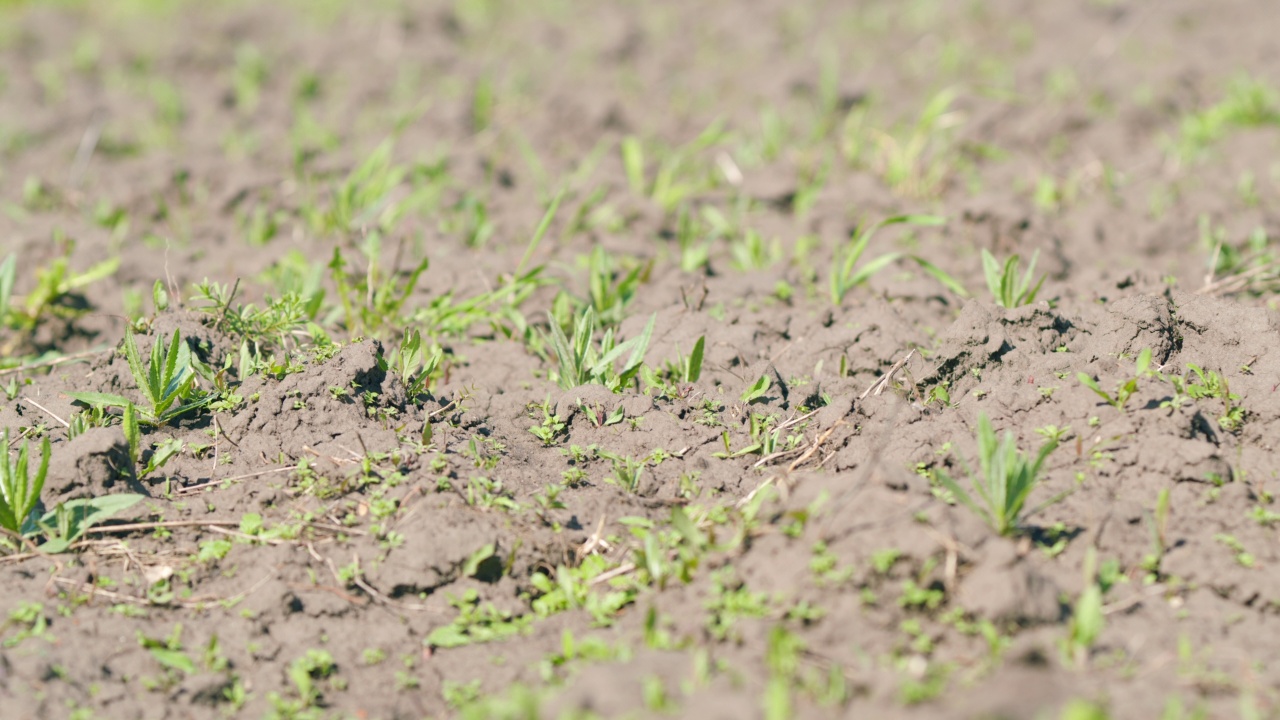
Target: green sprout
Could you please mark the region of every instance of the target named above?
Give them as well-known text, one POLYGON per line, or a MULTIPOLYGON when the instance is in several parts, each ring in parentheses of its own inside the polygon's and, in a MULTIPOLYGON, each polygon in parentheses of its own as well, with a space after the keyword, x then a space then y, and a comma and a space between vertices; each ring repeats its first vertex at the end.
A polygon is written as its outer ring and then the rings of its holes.
MULTIPOLYGON (((50 443, 47 435, 41 443, 41 461, 33 479, 29 472, 30 450, 29 441, 23 443, 15 462, 11 464, 7 453, 0 460, 0 492, 4 493, 0 501, 0 526, 13 533, 22 533, 24 525, 29 525, 36 508, 46 478, 50 455, 50 443)), ((9 448, 9 431, 7 427, 0 436, 3 448, 9 448)))
POLYGON ((1057 442, 1051 439, 1043 445, 1033 461, 1018 448, 1012 432, 1006 431, 1002 439, 998 439, 987 415, 979 414, 977 437, 980 474, 971 474, 971 483, 977 499, 941 470, 937 471, 937 479, 958 501, 972 510, 1001 536, 1013 534, 1027 518, 1064 498, 1066 493, 1058 495, 1025 513, 1027 499, 1040 481, 1039 473, 1045 460, 1057 447, 1057 442))
POLYGON ((982 255, 984 273, 988 287, 996 303, 1002 307, 1010 309, 1033 303, 1046 277, 1043 273, 1033 287, 1032 280, 1039 252, 1034 253, 1024 274, 1019 278, 1017 274, 1020 258, 1016 253, 1005 261, 1003 268, 991 253, 983 248, 982 255))
POLYGON ((596 318, 593 308, 587 308, 576 324, 572 340, 568 338, 555 320, 551 319, 551 334, 549 338, 557 360, 557 367, 553 375, 562 388, 569 389, 586 384, 600 384, 618 393, 636 378, 643 366, 643 362, 654 328, 656 317, 652 315, 642 334, 619 344, 616 340, 612 329, 606 330, 597 347, 594 341, 596 318), (630 354, 621 371, 615 369, 615 362, 630 350, 630 354))
MULTIPOLYGON (((193 368, 190 350, 176 328, 167 346, 158 338, 152 348, 148 365, 144 365, 132 331, 127 329, 124 344, 125 355, 132 375, 147 405, 139 407, 141 419, 153 425, 162 425, 190 410, 205 406, 215 398, 212 394, 193 399, 196 374, 193 368)), ((93 407, 114 407, 127 408, 134 403, 122 396, 97 392, 69 392, 67 396, 93 407)))
MULTIPOLYGON (((834 305, 841 305, 850 291, 867 282, 870 278, 901 257, 901 253, 892 252, 881 255, 858 267, 858 263, 874 235, 880 228, 891 225, 904 224, 919 226, 936 226, 945 223, 945 218, 929 215, 900 215, 884 219, 877 223, 861 225, 854 233, 851 243, 838 252, 835 269, 830 279, 830 297, 834 305)), ((926 271, 938 278, 941 271, 931 264, 914 258, 926 271)), ((948 286, 954 290, 958 285, 952 286, 954 279, 948 286)))
POLYGON ((1138 390, 1138 382, 1140 378, 1148 374, 1152 357, 1152 351, 1148 347, 1140 352, 1136 362, 1134 375, 1123 382, 1118 384, 1114 394, 1102 390, 1098 382, 1086 373, 1080 371, 1077 375, 1078 380, 1097 395, 1106 403, 1123 412, 1128 401, 1138 390))

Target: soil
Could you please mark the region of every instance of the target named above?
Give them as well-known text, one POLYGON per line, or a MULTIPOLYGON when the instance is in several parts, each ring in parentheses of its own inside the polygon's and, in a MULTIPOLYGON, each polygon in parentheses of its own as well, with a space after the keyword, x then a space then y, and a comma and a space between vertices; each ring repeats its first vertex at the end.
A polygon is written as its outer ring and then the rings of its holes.
POLYGON ((32 329, 1 323, 0 427, 53 442, 43 505, 133 491, 146 497, 57 556, 14 542, 0 562, 0 698, 12 718, 419 717, 834 717, 1097 718, 1280 717, 1280 546, 1277 535, 1280 351, 1272 243, 1280 224, 1280 77, 1271 1, 725 3, 0 2, 0 256, 17 253, 16 304, 63 258, 76 273, 119 259, 92 282, 66 284, 32 329), (130 326, 144 354, 176 330, 212 375, 198 382, 240 397, 144 430, 146 447, 176 438, 185 449, 149 475, 134 466, 123 427, 111 419, 70 439, 66 421, 85 409, 65 392, 138 393, 120 345, 130 326), (617 302, 594 302, 620 338, 637 338, 654 318, 646 362, 659 368, 706 339, 702 376, 665 392, 638 380, 620 391, 555 383, 547 333, 593 304, 588 272, 598 247, 620 283, 634 269, 639 282, 617 302), (980 415, 1033 456, 1054 426, 1062 431, 1018 528, 1002 538, 940 481, 976 474, 980 415), (943 225, 884 227, 861 262, 891 251, 904 255, 833 304, 826 285, 858 225, 905 213, 943 216, 943 225), (298 323, 258 334, 283 369, 247 373, 241 359, 253 309, 302 288, 319 303, 298 323), (981 251, 1031 258, 1047 276, 1035 302, 1008 310, 991 302, 981 251), (407 327, 444 349, 444 369, 413 396, 393 364, 407 327), (535 268, 540 273, 519 301, 458 309, 535 268), (1168 379, 1218 372, 1227 390, 1190 399, 1168 379), (793 444, 743 454, 761 416, 793 444), (202 310, 195 283, 234 287, 231 310, 202 310), (1245 82, 1257 83, 1252 114, 1213 114, 1245 82), (399 302, 339 283, 369 277, 409 291, 399 302), (1108 392, 1135 377, 1133 396, 1117 408, 1081 383, 1082 372, 1108 392), (647 162, 637 184, 618 147, 639 137, 647 162), (969 292, 943 285, 908 256, 927 258, 969 292), (554 608, 549 600, 577 569, 594 570, 554 608), (541 243, 529 241, 557 194, 562 201, 541 243), (546 443, 532 433, 547 413, 563 424, 546 443), (158 280, 171 298, 163 312, 149 298, 158 280), (742 393, 761 376, 770 386, 748 403, 742 393), (352 272, 330 269, 336 247, 352 272))

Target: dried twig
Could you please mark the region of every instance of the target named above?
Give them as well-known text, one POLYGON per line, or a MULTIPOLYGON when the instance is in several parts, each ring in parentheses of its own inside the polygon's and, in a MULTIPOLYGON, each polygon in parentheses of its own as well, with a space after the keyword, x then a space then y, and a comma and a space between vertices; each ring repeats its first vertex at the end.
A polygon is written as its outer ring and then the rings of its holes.
POLYGON ((209 481, 195 485, 184 487, 174 491, 174 495, 182 495, 191 494, 201 490, 213 487, 234 481, 253 478, 275 473, 291 471, 298 469, 298 465, 277 468, 236 476, 209 481))
POLYGON ((906 365, 916 352, 914 348, 898 361, 886 372, 863 392, 858 399, 863 400, 870 395, 880 396, 892 381, 895 375, 906 365))
POLYGON ((69 423, 33 399, 29 398, 22 398, 27 402, 44 412, 65 427, 69 428, 70 427, 69 423))

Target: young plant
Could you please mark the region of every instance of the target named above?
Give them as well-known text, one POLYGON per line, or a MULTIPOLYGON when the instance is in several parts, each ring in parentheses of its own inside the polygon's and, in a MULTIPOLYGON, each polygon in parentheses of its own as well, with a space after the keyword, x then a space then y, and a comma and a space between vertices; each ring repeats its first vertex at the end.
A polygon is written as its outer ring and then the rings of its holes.
POLYGON ((22 534, 25 526, 29 526, 46 478, 50 456, 50 443, 47 435, 41 442, 41 461, 33 479, 29 474, 30 442, 25 440, 12 465, 6 451, 9 446, 9 431, 7 427, 0 436, 0 453, 5 454, 0 459, 0 491, 4 495, 0 500, 0 526, 12 533, 22 534))
POLYGON ((423 346, 420 332, 416 329, 407 329, 399 351, 394 354, 392 361, 395 370, 399 373, 406 390, 406 395, 410 401, 416 403, 418 396, 429 390, 431 381, 439 370, 443 357, 442 350, 437 347, 428 355, 423 346))
POLYGON ((572 341, 567 337, 552 317, 550 324, 552 333, 548 337, 556 357, 557 367, 553 374, 561 388, 569 389, 586 384, 600 384, 618 393, 633 381, 640 372, 656 320, 652 315, 642 334, 619 344, 616 340, 612 329, 606 330, 598 345, 594 341, 596 318, 593 309, 587 308, 576 324, 572 341), (629 355, 621 371, 616 370, 615 362, 630 350, 629 355))
POLYGON ((7 318, 12 291, 16 278, 16 254, 10 253, 3 262, 0 262, 0 327, 4 327, 7 323, 7 318))
POLYGON ((1063 655, 1081 668, 1086 664, 1091 649, 1103 631, 1105 624, 1105 616, 1103 610, 1103 590, 1097 578, 1097 568, 1096 549, 1091 547, 1087 552, 1084 565, 1085 588, 1077 600, 1069 623, 1068 632, 1062 643, 1063 655))
POLYGON ((1036 263, 1038 259, 1038 249, 1033 255, 1025 272, 1020 279, 1017 274, 1020 258, 1016 253, 1007 259, 1002 268, 994 256, 984 248, 982 254, 983 268, 988 287, 996 303, 1002 307, 1010 309, 1033 303, 1046 277, 1043 273, 1033 287, 1032 280, 1036 263))
POLYGON ((666 361, 661 369, 656 369, 646 366, 642 372, 642 377, 648 387, 655 389, 663 395, 670 397, 685 397, 689 388, 680 388, 680 384, 687 385, 697 382, 701 375, 705 346, 705 336, 700 336, 689 355, 678 354, 676 361, 666 361))
POLYGON ((1122 412, 1130 398, 1137 392, 1139 379, 1148 374, 1150 367, 1153 352, 1148 347, 1140 352, 1136 362, 1134 375, 1118 385, 1113 395, 1101 389, 1100 385, 1088 373, 1080 372, 1076 376, 1080 382, 1101 398, 1104 402, 1122 412))
POLYGON ((739 398, 744 403, 749 404, 763 397, 768 391, 773 383, 767 375, 762 375, 745 390, 739 398))
MULTIPOLYGON (((205 406, 215 398, 212 394, 195 398, 194 385, 196 377, 189 348, 176 328, 167 347, 158 337, 152 348, 148 365, 144 365, 131 329, 126 331, 124 346, 125 354, 131 373, 147 405, 138 408, 142 419, 152 425, 162 425, 186 412, 205 406)), ((114 407, 127 408, 133 403, 123 396, 96 392, 71 392, 67 396, 93 407, 114 407)))
POLYGON ((999 441, 988 417, 981 413, 978 422, 977 437, 980 474, 970 473, 970 483, 976 494, 976 499, 943 471, 937 471, 937 479, 958 501, 976 513, 994 530, 1002 536, 1013 534, 1027 518, 1064 498, 1066 493, 1055 496, 1039 506, 1024 512, 1030 494, 1040 482, 1039 474, 1044 461, 1057 448, 1057 442, 1051 439, 1042 446, 1033 461, 1018 448, 1013 434, 1007 430, 999 441))
POLYGON ((1152 551, 1142 560, 1142 567, 1150 573, 1149 580, 1153 582, 1158 578, 1162 561, 1168 545, 1167 527, 1170 508, 1170 492, 1168 488, 1162 488, 1158 494, 1155 509, 1152 515, 1147 516, 1148 525, 1151 533, 1152 551))
POLYGON ((945 223, 944 218, 928 215, 900 215, 885 219, 877 223, 860 226, 855 232, 850 244, 845 247, 838 253, 834 271, 830 279, 830 297, 833 304, 839 306, 850 291, 866 282, 874 275, 901 257, 901 253, 891 252, 877 257, 858 267, 858 262, 866 250, 874 234, 881 228, 889 225, 906 224, 921 226, 936 226, 945 223))

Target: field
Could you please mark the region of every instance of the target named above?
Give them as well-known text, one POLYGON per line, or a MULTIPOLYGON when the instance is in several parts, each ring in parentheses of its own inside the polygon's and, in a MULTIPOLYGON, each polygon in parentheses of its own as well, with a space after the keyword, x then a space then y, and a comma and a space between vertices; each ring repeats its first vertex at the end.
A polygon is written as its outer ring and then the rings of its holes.
POLYGON ((1272 0, 733 2, 298 0, 200 3, 190 0, 0 1, 0 439, 0 707, 5 718, 1036 718, 1280 718, 1280 404, 1280 77, 1272 0))

